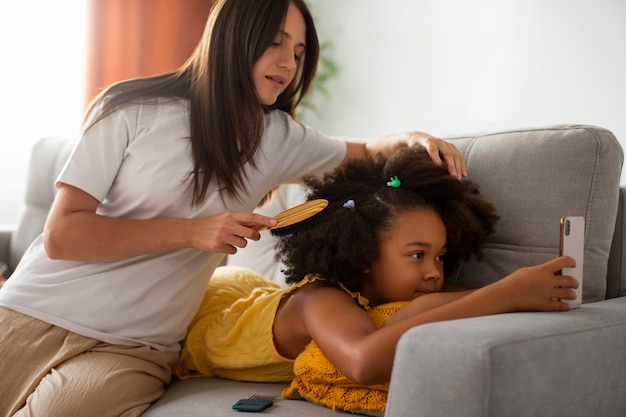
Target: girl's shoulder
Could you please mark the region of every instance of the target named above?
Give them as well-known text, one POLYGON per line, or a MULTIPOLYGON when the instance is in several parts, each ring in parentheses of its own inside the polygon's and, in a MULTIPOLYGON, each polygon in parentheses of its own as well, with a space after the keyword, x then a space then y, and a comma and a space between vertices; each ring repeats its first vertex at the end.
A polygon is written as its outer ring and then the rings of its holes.
POLYGON ((355 301, 357 305, 365 310, 369 310, 369 300, 361 295, 358 291, 353 291, 346 287, 343 283, 331 281, 318 274, 309 274, 300 281, 292 286, 293 290, 291 291, 297 291, 306 292, 310 294, 315 294, 315 296, 324 297, 330 294, 344 294, 355 301))

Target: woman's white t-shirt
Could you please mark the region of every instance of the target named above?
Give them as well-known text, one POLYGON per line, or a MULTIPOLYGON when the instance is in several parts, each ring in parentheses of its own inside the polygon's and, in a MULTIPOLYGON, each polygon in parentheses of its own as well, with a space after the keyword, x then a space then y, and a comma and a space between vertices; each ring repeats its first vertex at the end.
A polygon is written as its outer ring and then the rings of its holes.
MULTIPOLYGON (((268 191, 278 184, 298 181, 306 174, 323 172, 335 167, 345 158, 346 144, 338 139, 328 137, 295 121, 283 111, 273 111, 265 116, 265 128, 260 147, 255 156, 256 169, 249 164, 245 167, 247 194, 242 192, 240 201, 218 194, 216 183, 210 182, 206 200, 200 205, 191 205, 192 191, 187 179, 193 164, 190 148, 188 101, 179 100, 149 105, 137 105, 118 111, 96 124, 79 141, 57 181, 79 188, 101 201, 96 213, 106 216, 131 219, 174 218, 195 218, 214 215, 226 211, 251 211, 268 191)), ((27 251, 16 270, 0 292, 0 305, 23 313, 79 334, 113 344, 146 345, 171 353, 177 353, 188 326, 200 303, 210 276, 223 259, 223 254, 186 249, 111 262, 91 263, 48 259, 40 235, 27 251)))

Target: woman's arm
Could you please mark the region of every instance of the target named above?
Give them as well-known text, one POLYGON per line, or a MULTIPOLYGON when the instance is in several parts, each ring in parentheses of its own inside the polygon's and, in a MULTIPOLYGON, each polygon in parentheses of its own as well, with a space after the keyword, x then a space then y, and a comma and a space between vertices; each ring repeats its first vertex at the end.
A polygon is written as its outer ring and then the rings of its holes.
POLYGON ((407 133, 389 134, 364 143, 347 142, 347 152, 344 161, 351 159, 362 158, 367 155, 374 155, 381 153, 390 156, 397 147, 403 144, 423 146, 428 152, 433 161, 440 164, 442 155, 448 166, 448 170, 451 175, 459 178, 467 175, 465 161, 462 155, 454 145, 444 140, 432 136, 422 132, 405 132, 407 133))
POLYGON ((120 260, 142 255, 165 252, 186 248, 193 248, 204 251, 232 254, 247 245, 247 239, 258 240, 261 235, 250 226, 261 224, 269 226, 275 225, 275 220, 265 216, 253 213, 236 213, 228 212, 215 216, 196 219, 160 219, 140 220, 118 219, 95 214, 99 203, 94 197, 78 188, 61 182, 44 228, 44 244, 46 252, 50 258, 92 262, 103 262, 120 260))
POLYGON ((352 300, 345 301, 339 291, 326 288, 318 288, 303 305, 303 319, 308 332, 326 356, 338 369, 355 382, 367 385, 389 381, 397 343, 402 334, 412 327, 427 323, 519 311, 566 311, 570 307, 558 299, 573 299, 575 295, 573 289, 578 283, 570 276, 554 275, 564 267, 573 266, 573 260, 568 257, 560 257, 541 265, 521 269, 495 283, 479 289, 455 296, 451 293, 426 295, 413 300, 402 312, 398 319, 393 316, 383 327, 377 330, 365 312, 355 306, 352 300), (427 304, 443 296, 429 307, 427 304))

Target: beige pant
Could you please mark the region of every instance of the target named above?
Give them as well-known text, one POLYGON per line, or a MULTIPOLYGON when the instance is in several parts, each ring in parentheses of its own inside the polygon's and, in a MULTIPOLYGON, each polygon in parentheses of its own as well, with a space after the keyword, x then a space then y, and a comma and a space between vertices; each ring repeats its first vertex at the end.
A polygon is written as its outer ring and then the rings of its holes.
POLYGON ((19 416, 63 417, 74 416, 123 417, 138 416, 163 394, 165 385, 170 381, 170 370, 176 358, 172 355, 144 346, 116 346, 81 336, 25 315, 0 307, 0 417, 19 416))

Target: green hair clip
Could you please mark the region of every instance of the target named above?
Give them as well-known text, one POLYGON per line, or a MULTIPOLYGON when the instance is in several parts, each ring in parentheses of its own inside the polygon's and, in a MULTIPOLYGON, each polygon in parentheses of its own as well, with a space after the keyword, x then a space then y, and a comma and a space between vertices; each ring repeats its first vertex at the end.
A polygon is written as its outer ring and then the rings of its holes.
POLYGON ((393 188, 397 188, 401 186, 401 182, 396 175, 395 177, 391 177, 389 182, 387 182, 387 186, 389 186, 393 188))

